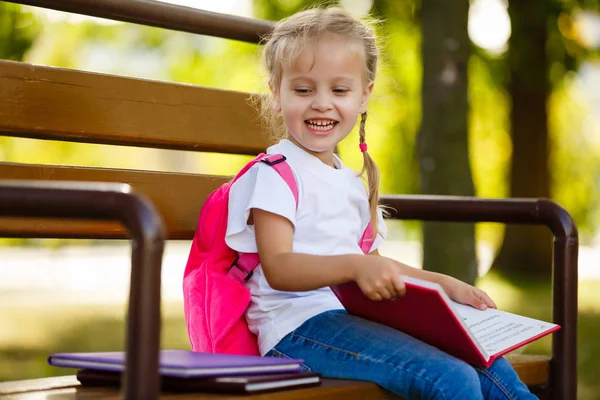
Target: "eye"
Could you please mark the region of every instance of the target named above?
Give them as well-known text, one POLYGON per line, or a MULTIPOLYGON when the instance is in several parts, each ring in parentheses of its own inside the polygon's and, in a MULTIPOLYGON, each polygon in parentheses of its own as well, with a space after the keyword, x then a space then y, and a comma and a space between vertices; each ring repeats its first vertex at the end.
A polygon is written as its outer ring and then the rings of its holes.
POLYGON ((293 91, 298 94, 302 95, 306 95, 306 94, 310 93, 310 89, 306 88, 294 88, 293 91))
POLYGON ((344 94, 350 91, 348 90, 350 89, 344 88, 336 88, 332 90, 334 91, 333 92, 337 94, 344 94))

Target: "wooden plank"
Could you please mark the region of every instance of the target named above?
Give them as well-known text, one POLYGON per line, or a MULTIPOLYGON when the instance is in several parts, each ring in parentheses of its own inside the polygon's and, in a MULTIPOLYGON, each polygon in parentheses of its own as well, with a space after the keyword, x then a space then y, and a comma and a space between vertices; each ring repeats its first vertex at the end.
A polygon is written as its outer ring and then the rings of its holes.
POLYGON ((547 384, 549 377, 549 368, 551 357, 543 355, 517 354, 510 354, 505 357, 512 365, 522 381, 531 387, 536 386, 547 384))
POLYGON ((7 61, 0 62, 0 134, 31 138, 107 144, 255 155, 269 146, 268 140, 261 130, 257 111, 248 103, 249 94, 203 87, 114 76, 7 61))
MULTIPOLYGON (((262 394, 250 395, 199 393, 163 393, 160 399, 177 400, 195 399, 202 400, 216 399, 221 400, 308 400, 384 400, 401 399, 379 388, 376 384, 369 382, 333 379, 324 379, 321 386, 292 390, 288 390, 262 394)), ((120 396, 117 389, 109 388, 81 387, 75 377, 71 377, 43 378, 39 380, 31 380, 0 383, 0 394, 8 395, 12 394, 20 399, 51 399, 55 400, 70 399, 93 399, 100 398, 118 400, 120 396), (46 390, 42 386, 46 384, 46 390)))
POLYGON ((17 381, 10 381, 0 382, 0 395, 4 395, 21 393, 57 389, 61 389, 69 387, 80 386, 79 382, 74 374, 69 376, 62 376, 45 378, 21 380, 17 381))
MULTIPOLYGON (((137 191, 148 197, 154 204, 162 216, 170 239, 189 239, 193 237, 200 209, 206 198, 213 190, 230 179, 229 177, 220 177, 205 175, 109 169, 4 163, 0 163, 0 179, 49 180, 106 182, 117 182, 128 183, 137 191)), ((76 221, 3 218, 0 222, 0 228, 5 235, 15 237, 31 237, 44 238, 53 237, 110 238, 124 238, 128 236, 119 224, 93 221, 76 221)))
MULTIPOLYGON (((316 387, 250 396, 204 394, 200 393, 188 394, 163 394, 162 399, 244 399, 281 400, 310 399, 344 400, 361 399, 399 399, 372 383, 359 381, 331 379, 323 379, 323 385, 316 387)), ((116 389, 80 387, 78 382, 74 376, 64 377, 47 378, 0 383, 0 395, 19 394, 19 399, 35 398, 58 399, 81 399, 102 397, 118 399, 118 393, 116 389), (34 394, 38 397, 28 397, 27 394, 34 394)), ((511 363, 520 377, 528 386, 534 387, 547 383, 550 357, 541 355, 529 355, 511 354, 506 357, 511 363)))

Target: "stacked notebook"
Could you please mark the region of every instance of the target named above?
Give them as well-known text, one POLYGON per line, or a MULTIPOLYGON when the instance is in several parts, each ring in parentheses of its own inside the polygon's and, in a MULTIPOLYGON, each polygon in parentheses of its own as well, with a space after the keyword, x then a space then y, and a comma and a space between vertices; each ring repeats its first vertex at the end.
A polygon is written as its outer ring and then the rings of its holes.
MULTIPOLYGON (((320 373, 303 372, 301 364, 304 360, 281 358, 217 354, 194 352, 182 350, 161 350, 159 356, 159 370, 161 378, 161 389, 170 391, 189 392, 197 391, 239 393, 255 393, 316 385, 320 384, 320 373)), ((48 363, 52 366, 78 368, 77 378, 83 385, 98 386, 120 386, 121 374, 124 369, 125 352, 97 352, 95 353, 60 353, 52 355, 48 358, 48 363)))

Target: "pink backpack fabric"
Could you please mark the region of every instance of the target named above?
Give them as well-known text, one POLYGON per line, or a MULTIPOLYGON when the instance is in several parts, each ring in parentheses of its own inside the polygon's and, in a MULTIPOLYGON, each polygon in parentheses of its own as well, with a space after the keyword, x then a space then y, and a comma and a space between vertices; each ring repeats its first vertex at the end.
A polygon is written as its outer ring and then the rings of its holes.
MULTIPOLYGON (((244 315, 251 298, 249 290, 244 286, 244 282, 250 278, 253 270, 260 262, 258 254, 240 254, 227 246, 225 240, 228 216, 229 191, 232 184, 243 175, 257 162, 264 162, 274 168, 289 186, 298 205, 298 188, 293 174, 284 156, 260 154, 240 171, 233 180, 223 185, 212 193, 206 200, 202 208, 184 274, 183 285, 185 319, 192 350, 202 352, 250 355, 259 355, 256 336, 249 331, 244 315)), ((369 253, 373 242, 371 223, 369 223, 359 243, 363 253, 369 253)))
POLYGON ((257 337, 249 331, 245 318, 244 313, 250 301, 250 293, 243 283, 250 278, 253 270, 259 263, 258 254, 239 254, 226 245, 225 238, 228 216, 229 191, 232 184, 258 162, 264 162, 274 168, 289 186, 298 205, 298 188, 292 172, 283 155, 270 155, 260 154, 243 168, 233 180, 223 185, 212 193, 206 200, 200 213, 196 232, 193 241, 183 278, 184 310, 189 338, 194 351, 235 354, 258 355, 257 337))

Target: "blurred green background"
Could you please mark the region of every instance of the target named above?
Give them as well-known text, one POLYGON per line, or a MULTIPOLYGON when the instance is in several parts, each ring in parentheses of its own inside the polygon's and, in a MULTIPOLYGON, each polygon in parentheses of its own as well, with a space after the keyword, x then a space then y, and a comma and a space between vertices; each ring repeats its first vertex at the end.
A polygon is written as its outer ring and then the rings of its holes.
MULTIPOLYGON (((324 3, 339 5, 361 17, 368 13, 380 21, 375 25, 383 49, 367 126, 369 150, 382 169, 382 192, 478 195, 482 197, 549 197, 567 209, 575 219, 580 233, 579 393, 581 399, 600 399, 600 345, 596 338, 600 333, 600 234, 600 18, 598 1, 484 0, 449 2, 430 0, 343 0, 324 3)), ((126 242, 0 239, 0 380, 21 379, 71 372, 46 366, 46 355, 60 351, 115 350, 123 348, 123 325, 127 279, 127 246, 126 242), (62 263, 70 267, 53 269, 45 264, 62 263)), ((0 2, 0 58, 47 65, 265 94, 264 75, 259 64, 260 46, 75 15, 0 2)), ((549 235, 525 230, 510 231, 498 224, 477 224, 473 230, 391 221, 385 253, 416 266, 444 271, 488 289, 501 308, 540 319, 551 319, 549 235)), ((233 174, 247 158, 241 157, 0 137, 0 161, 146 169, 219 174, 233 174)), ((170 243, 163 271, 163 348, 189 348, 178 289, 189 243, 170 243)), ((275 21, 316 2, 297 0, 258 0, 182 1, 178 4, 275 21)), ((338 149, 347 164, 360 170, 361 156, 355 131, 338 149)), ((527 352, 550 353, 550 340, 541 340, 522 350, 527 352)))

